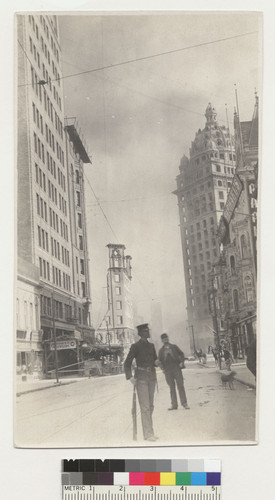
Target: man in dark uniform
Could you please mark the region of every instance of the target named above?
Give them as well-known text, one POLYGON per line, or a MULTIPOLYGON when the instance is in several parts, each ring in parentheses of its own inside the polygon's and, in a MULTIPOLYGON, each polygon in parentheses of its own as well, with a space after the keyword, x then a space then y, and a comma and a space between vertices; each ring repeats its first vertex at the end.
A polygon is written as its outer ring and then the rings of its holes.
POLYGON ((186 409, 190 409, 188 405, 184 386, 183 377, 181 369, 184 368, 184 354, 177 345, 170 344, 168 335, 164 333, 160 336, 163 343, 162 347, 159 351, 159 360, 160 366, 164 372, 167 383, 170 388, 171 402, 171 406, 168 410, 176 410, 178 407, 177 395, 176 393, 175 382, 176 382, 179 395, 182 406, 186 409))
POLYGON ((157 357, 154 345, 148 341, 150 334, 148 324, 144 324, 137 326, 137 328, 139 337, 140 335, 140 340, 131 346, 130 350, 124 363, 124 368, 127 380, 130 380, 135 386, 137 391, 139 403, 141 411, 141 416, 144 439, 150 441, 156 441, 158 438, 154 435, 152 417, 154 406, 154 395, 156 383, 156 377, 155 364, 157 357), (135 376, 132 375, 132 363, 135 358, 136 363, 135 376))

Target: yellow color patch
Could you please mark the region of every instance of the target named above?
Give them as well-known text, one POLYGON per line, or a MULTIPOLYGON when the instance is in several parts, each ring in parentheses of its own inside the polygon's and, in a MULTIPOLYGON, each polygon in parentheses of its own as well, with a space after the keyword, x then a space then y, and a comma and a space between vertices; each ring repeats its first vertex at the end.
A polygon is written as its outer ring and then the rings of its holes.
POLYGON ((175 485, 176 480, 176 476, 175 472, 168 473, 162 472, 160 474, 160 485, 175 485))

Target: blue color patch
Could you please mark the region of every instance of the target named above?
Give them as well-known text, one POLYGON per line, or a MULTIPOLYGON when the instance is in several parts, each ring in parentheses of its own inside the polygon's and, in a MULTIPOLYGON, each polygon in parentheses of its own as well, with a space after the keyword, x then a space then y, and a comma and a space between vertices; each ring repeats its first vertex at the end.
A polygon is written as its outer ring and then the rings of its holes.
POLYGON ((204 472, 192 472, 191 475, 191 484, 194 485, 206 485, 207 478, 207 474, 204 472))

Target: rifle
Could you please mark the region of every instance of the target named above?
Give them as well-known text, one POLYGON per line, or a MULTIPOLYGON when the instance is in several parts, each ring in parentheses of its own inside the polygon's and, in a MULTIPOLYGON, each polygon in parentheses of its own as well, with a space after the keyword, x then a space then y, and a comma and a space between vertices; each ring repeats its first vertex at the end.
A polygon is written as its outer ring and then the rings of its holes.
POLYGON ((136 388, 134 384, 133 392, 132 411, 133 430, 133 440, 137 441, 137 416, 136 397, 136 388))

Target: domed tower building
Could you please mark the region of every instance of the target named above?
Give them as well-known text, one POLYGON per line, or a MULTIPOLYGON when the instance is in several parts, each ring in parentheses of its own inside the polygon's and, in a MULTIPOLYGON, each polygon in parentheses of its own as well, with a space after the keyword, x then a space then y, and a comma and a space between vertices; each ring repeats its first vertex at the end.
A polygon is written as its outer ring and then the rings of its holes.
POLYGON ((217 237, 217 227, 225 205, 228 193, 230 189, 236 166, 234 139, 227 127, 218 123, 215 109, 210 102, 205 111, 206 122, 203 130, 199 129, 190 147, 190 160, 185 155, 181 160, 179 167, 180 172, 176 179, 177 185, 176 193, 178 200, 182 248, 185 278, 190 345, 191 351, 200 349, 207 351, 208 346, 214 344, 213 322, 209 310, 208 290, 211 270, 213 262, 217 260, 219 249, 219 243, 217 237))

